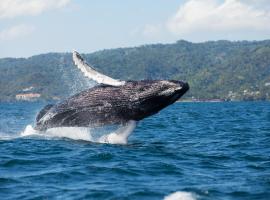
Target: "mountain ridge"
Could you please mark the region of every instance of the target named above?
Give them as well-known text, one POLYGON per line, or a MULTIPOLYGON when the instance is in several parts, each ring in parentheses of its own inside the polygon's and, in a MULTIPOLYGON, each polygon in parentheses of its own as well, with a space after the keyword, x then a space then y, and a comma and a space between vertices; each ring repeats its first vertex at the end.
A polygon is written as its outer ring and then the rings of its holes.
MULTIPOLYGON (((158 44, 142 45, 138 47, 132 47, 103 50, 88 54, 81 54, 85 59, 97 69, 101 72, 114 78, 125 80, 158 79, 180 79, 189 82, 190 86, 190 92, 184 96, 188 99, 200 99, 204 100, 209 99, 244 100, 270 100, 270 40, 258 41, 211 41, 200 43, 194 43, 182 40, 180 40, 175 43, 167 44, 158 44)), ((0 58, 0 101, 12 101, 16 100, 16 94, 36 93, 41 95, 37 98, 44 100, 61 99, 92 86, 94 84, 83 76, 78 69, 73 65, 71 53, 66 52, 62 53, 53 52, 49 53, 37 55, 26 58, 0 58), (31 90, 23 91, 31 86, 31 90)))

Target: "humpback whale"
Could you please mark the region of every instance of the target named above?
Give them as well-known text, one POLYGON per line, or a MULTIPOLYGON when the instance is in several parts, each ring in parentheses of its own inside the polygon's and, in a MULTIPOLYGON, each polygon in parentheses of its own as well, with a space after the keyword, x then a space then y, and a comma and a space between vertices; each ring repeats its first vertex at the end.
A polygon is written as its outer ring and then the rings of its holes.
POLYGON ((54 105, 47 105, 40 111, 36 118, 36 124, 35 129, 42 131, 52 128, 61 127, 98 127, 106 125, 122 124, 123 125, 134 125, 138 121, 155 114, 176 101, 189 90, 189 84, 183 81, 171 80, 152 80, 128 81, 116 80, 99 72, 87 63, 83 59, 78 52, 74 51, 73 54, 73 60, 76 66, 89 78, 100 84, 94 87, 81 92, 70 97, 65 100, 54 105))

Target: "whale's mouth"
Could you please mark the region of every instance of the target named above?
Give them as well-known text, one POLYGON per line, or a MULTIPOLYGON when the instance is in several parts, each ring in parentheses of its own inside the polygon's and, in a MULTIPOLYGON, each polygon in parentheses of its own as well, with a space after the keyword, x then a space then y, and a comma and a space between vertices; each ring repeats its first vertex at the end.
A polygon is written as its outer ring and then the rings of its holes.
POLYGON ((189 89, 189 84, 186 82, 181 82, 181 80, 179 84, 181 85, 181 89, 179 89, 179 93, 182 95, 180 97, 186 93, 189 89))
POLYGON ((174 82, 177 83, 180 85, 179 88, 176 89, 170 100, 171 103, 173 103, 182 97, 189 89, 189 84, 185 82, 179 81, 175 82, 177 81, 174 82))

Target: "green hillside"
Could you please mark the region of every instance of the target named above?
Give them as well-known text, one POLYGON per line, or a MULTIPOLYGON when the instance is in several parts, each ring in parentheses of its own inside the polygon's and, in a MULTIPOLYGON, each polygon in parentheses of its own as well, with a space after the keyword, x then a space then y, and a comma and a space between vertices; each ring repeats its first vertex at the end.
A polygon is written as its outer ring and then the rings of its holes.
MULTIPOLYGON (((187 81, 190 85, 190 90, 185 98, 208 99, 212 99, 217 98, 235 100, 270 100, 270 40, 249 42, 245 41, 237 42, 222 41, 199 43, 192 43, 182 40, 172 44, 162 44, 148 45, 131 48, 123 48, 101 51, 90 54, 83 54, 83 57, 96 68, 100 71, 112 77, 125 80, 156 79, 174 79, 187 81)), ((23 94, 29 92, 41 94, 41 99, 49 100, 53 98, 63 98, 89 87, 94 84, 82 76, 79 70, 73 65, 71 53, 49 53, 26 58, 6 58, 0 59, 0 101, 14 101, 16 94, 23 94)))

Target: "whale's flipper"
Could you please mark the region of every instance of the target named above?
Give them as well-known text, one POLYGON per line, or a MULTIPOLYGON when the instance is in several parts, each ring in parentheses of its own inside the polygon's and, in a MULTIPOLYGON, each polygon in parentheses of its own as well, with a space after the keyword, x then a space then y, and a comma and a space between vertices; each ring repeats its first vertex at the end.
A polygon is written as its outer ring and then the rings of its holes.
POLYGON ((125 85, 125 81, 120 81, 112 78, 100 73, 97 71, 92 67, 84 61, 84 60, 77 51, 73 51, 73 60, 76 66, 83 72, 85 76, 99 83, 115 86, 125 85))
POLYGON ((100 138, 99 142, 105 143, 116 144, 127 144, 127 140, 130 135, 136 127, 137 123, 137 122, 133 120, 129 120, 128 122, 114 132, 109 134, 110 135, 105 135, 100 138))

